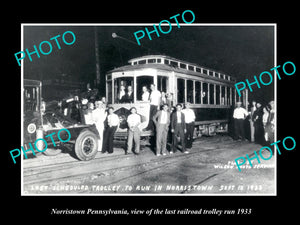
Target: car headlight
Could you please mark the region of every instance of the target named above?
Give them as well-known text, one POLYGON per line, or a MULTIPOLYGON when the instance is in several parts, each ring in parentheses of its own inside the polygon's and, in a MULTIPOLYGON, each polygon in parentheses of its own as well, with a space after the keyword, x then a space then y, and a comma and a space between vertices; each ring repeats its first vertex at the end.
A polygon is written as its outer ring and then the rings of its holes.
POLYGON ((33 133, 36 131, 36 125, 34 123, 30 123, 27 128, 28 133, 32 134, 33 133))

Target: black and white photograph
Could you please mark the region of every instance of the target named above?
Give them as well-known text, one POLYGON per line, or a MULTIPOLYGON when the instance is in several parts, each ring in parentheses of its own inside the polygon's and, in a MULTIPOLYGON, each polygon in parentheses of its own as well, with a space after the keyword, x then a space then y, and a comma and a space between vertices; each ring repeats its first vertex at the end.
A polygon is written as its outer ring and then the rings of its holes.
POLYGON ((277 136, 277 81, 295 72, 295 64, 289 60, 277 63, 277 25, 273 23, 194 23, 192 11, 185 11, 185 17, 178 17, 178 22, 169 19, 150 23, 63 23, 22 23, 21 28, 21 50, 15 54, 16 65, 21 67, 21 130, 22 146, 10 152, 12 163, 21 163, 21 196, 28 196, 120 196, 277 196, 277 150, 274 142, 281 139, 287 149, 293 148, 293 140, 277 136))

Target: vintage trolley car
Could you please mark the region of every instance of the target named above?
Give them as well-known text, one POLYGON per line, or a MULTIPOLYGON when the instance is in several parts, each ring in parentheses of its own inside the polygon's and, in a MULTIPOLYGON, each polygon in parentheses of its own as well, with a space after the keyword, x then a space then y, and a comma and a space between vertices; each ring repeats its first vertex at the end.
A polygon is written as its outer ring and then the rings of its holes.
MULTIPOLYGON (((228 132, 233 109, 234 105, 237 100, 242 101, 244 106, 247 107, 247 92, 244 91, 242 97, 237 96, 234 86, 236 81, 233 77, 217 71, 171 57, 163 55, 148 55, 129 60, 129 65, 116 68, 107 72, 106 77, 106 92, 107 102, 113 106, 116 112, 121 117, 121 124, 115 136, 125 136, 127 129, 125 121, 129 113, 129 109, 134 106, 142 117, 141 129, 145 128, 149 121, 149 111, 150 107, 149 102, 142 100, 142 87, 146 85, 149 89, 151 83, 154 83, 163 96, 167 95, 169 100, 173 106, 179 103, 183 103, 190 102, 192 107, 196 114, 195 131, 195 135, 199 136, 203 135, 213 135, 219 132, 228 132), (120 92, 129 86, 133 89, 133 96, 131 102, 126 102, 120 101, 120 92)), ((152 135, 151 133, 143 132, 142 135, 147 136, 152 135)))

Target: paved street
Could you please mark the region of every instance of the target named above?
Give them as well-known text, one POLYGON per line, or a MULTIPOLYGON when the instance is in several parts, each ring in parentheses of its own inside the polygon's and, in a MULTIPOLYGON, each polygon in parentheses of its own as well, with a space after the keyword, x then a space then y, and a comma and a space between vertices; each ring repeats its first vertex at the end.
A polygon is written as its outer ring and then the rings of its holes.
MULTIPOLYGON (((260 164, 253 160, 254 168, 246 167, 240 173, 235 165, 234 159, 241 156, 250 155, 262 147, 246 141, 234 141, 226 135, 218 135, 213 137, 202 137, 196 140, 189 154, 184 154, 179 151, 175 154, 156 157, 148 146, 144 147, 140 155, 124 155, 124 143, 117 143, 113 154, 104 154, 98 153, 95 159, 91 161, 79 161, 69 153, 62 153, 56 156, 49 156, 41 155, 36 158, 23 160, 23 172, 24 194, 57 194, 70 195, 83 194, 87 195, 92 194, 187 194, 216 195, 234 195, 238 194, 269 195, 275 194, 275 157, 267 161, 261 160, 260 164)), ((265 158, 269 157, 269 152, 264 152, 265 158)))

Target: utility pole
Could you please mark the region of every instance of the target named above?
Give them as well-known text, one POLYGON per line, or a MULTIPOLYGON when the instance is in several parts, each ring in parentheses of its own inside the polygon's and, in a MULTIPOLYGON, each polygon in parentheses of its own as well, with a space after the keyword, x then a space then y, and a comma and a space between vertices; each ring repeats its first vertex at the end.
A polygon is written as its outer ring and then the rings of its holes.
POLYGON ((100 82, 100 65, 99 56, 99 52, 98 35, 97 28, 95 25, 94 29, 95 37, 95 50, 96 72, 96 80, 95 84, 98 89, 100 82))

